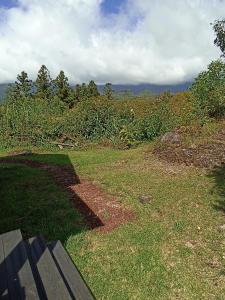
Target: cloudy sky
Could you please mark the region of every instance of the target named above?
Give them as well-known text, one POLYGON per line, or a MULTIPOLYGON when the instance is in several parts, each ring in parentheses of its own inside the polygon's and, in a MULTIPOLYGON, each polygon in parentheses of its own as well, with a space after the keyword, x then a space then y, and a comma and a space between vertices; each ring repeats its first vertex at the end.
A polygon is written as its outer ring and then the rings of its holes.
POLYGON ((45 64, 50 71, 53 78, 62 68, 73 83, 87 81, 93 79, 98 83, 110 82, 115 83, 132 83, 174 84, 192 80, 199 72, 206 68, 210 61, 219 57, 220 52, 213 44, 214 34, 210 23, 216 19, 225 17, 225 0, 220 0, 0 0, 0 83, 14 81, 17 74, 25 69, 33 80, 41 64, 45 64))

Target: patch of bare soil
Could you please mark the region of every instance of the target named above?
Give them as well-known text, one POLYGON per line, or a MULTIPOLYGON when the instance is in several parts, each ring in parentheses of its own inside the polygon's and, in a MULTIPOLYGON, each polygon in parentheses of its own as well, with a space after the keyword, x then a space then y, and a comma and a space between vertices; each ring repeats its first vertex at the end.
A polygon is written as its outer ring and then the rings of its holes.
POLYGON ((128 222, 134 220, 135 216, 133 212, 122 207, 114 197, 104 192, 90 180, 80 179, 77 174, 76 174, 72 165, 67 165, 63 166, 46 164, 41 162, 33 161, 26 159, 18 160, 12 160, 5 158, 0 159, 0 163, 9 163, 13 164, 17 163, 26 165, 30 167, 38 168, 47 171, 54 179, 56 183, 69 193, 70 198, 74 206, 83 216, 88 227, 102 232, 108 232, 114 229, 120 225, 128 222))
POLYGON ((160 158, 168 162, 183 164, 190 166, 191 165, 198 167, 208 168, 212 168, 220 165, 225 163, 225 129, 221 130, 210 139, 210 141, 204 144, 196 145, 194 144, 189 146, 182 144, 182 135, 179 140, 178 137, 179 133, 174 132, 174 136, 176 136, 176 141, 175 143, 171 132, 169 137, 168 140, 166 136, 162 137, 160 142, 155 148, 153 152, 155 154, 160 158))

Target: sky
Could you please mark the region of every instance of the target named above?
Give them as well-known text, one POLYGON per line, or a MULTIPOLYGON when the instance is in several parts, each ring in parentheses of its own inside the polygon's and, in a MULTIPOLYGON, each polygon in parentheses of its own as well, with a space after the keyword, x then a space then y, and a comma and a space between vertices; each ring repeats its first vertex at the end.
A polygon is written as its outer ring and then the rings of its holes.
POLYGON ((142 83, 161 84, 177 84, 193 80, 199 72, 205 70, 210 62, 220 57, 220 51, 213 45, 214 33, 210 23, 217 19, 225 18, 225 0, 56 0, 0 0, 0 83, 15 81, 17 74, 24 70, 34 80, 41 65, 45 64, 50 71, 52 78, 56 77, 60 70, 64 70, 71 83, 79 83, 93 80, 99 84, 110 82, 116 84, 138 84, 142 83))

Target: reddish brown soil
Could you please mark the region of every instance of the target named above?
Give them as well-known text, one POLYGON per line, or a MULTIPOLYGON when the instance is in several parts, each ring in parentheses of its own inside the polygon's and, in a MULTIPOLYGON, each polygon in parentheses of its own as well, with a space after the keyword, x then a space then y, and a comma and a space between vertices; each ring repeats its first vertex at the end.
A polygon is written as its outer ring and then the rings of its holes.
POLYGON ((71 200, 74 206, 83 216, 88 227, 102 232, 109 232, 120 225, 128 222, 134 219, 134 213, 131 211, 122 207, 114 197, 104 192, 90 180, 80 179, 75 172, 72 165, 61 166, 57 165, 50 165, 45 163, 33 161, 28 159, 20 159, 12 160, 5 158, 0 159, 0 163, 10 163, 14 164, 17 163, 44 170, 48 172, 54 178, 55 182, 68 192, 71 200))
POLYGON ((189 165, 193 165, 197 167, 210 168, 210 169, 225 163, 225 128, 218 133, 212 137, 211 141, 204 144, 187 146, 181 143, 173 144, 168 142, 164 143, 159 143, 155 148, 153 152, 155 154, 160 158, 169 162, 182 164, 189 165))

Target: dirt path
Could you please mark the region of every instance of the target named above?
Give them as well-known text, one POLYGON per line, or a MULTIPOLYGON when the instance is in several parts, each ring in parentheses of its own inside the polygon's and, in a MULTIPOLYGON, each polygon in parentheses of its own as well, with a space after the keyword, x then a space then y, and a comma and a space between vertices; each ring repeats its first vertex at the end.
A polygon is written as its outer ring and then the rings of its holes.
POLYGON ((120 225, 128 222, 134 219, 134 214, 133 212, 122 207, 115 198, 107 194, 89 180, 81 179, 76 174, 72 165, 61 166, 57 165, 52 165, 40 162, 33 161, 26 159, 11 160, 6 158, 0 159, 0 164, 6 163, 9 164, 21 164, 47 171, 54 179, 56 183, 69 193, 70 198, 74 206, 83 216, 88 227, 102 232, 108 232, 120 225))

